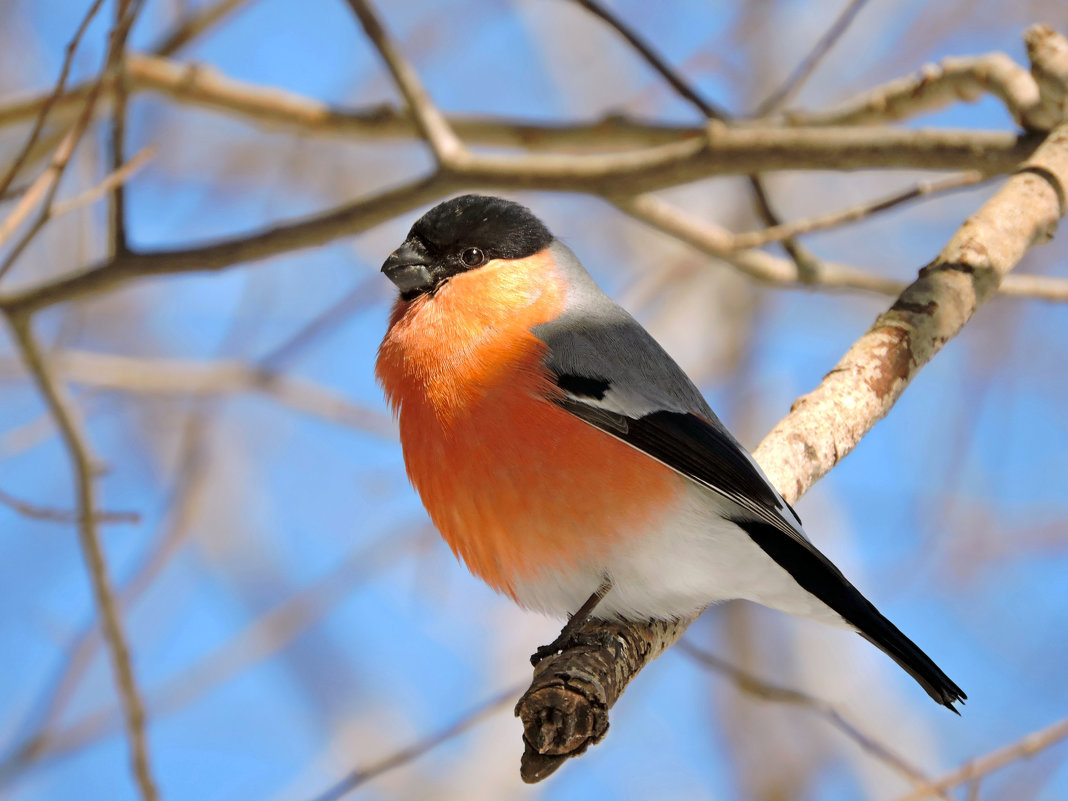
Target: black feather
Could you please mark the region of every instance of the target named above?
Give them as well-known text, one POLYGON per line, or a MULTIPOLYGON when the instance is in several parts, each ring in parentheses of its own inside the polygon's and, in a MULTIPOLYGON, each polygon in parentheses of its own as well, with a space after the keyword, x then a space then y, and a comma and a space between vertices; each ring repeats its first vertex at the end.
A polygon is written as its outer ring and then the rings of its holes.
POLYGON ((861 635, 882 650, 915 679, 935 701, 956 712, 953 703, 967 699, 965 693, 916 645, 878 611, 825 556, 812 546, 787 536, 777 528, 761 521, 735 519, 735 523, 745 530, 757 545, 794 578, 800 586, 819 599, 857 629, 861 635))
POLYGON ((581 398, 590 398, 596 400, 603 400, 611 384, 607 379, 596 378, 571 374, 557 375, 557 385, 570 395, 581 398))

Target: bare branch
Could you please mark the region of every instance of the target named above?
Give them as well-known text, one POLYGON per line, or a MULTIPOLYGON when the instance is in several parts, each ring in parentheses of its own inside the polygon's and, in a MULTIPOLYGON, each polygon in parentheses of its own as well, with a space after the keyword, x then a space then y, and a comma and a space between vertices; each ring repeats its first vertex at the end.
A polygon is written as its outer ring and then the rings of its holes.
MULTIPOLYGON (((120 44, 111 49, 105 71, 114 76, 111 92, 112 99, 108 149, 110 174, 117 173, 125 162, 124 152, 128 90, 125 67, 126 51, 125 36, 120 44)), ((109 234, 110 252, 113 256, 127 251, 125 190, 123 182, 119 181, 112 186, 109 193, 109 234)), ((131 0, 117 0, 115 7, 115 32, 122 30, 125 18, 131 13, 131 0)))
POLYGON ((245 5, 250 0, 218 0, 214 3, 198 7, 161 38, 151 50, 159 56, 173 55, 196 38, 245 5))
POLYGON ((384 758, 362 768, 357 769, 322 793, 314 797, 314 801, 337 801, 368 782, 389 771, 410 763, 436 747, 457 737, 507 706, 510 700, 522 690, 521 686, 505 690, 470 711, 453 723, 438 732, 427 736, 404 748, 384 758))
POLYGON ((705 119, 726 121, 730 115, 706 100, 657 52, 620 18, 596 0, 575 0, 588 11, 603 20, 620 34, 656 72, 660 74, 677 93, 697 108, 705 119))
POLYGON ((779 241, 786 237, 823 230, 859 220, 914 200, 953 190, 973 186, 987 178, 977 171, 968 171, 939 180, 922 182, 909 189, 881 199, 860 204, 844 210, 767 228, 753 232, 733 234, 733 248, 738 249, 752 248, 779 241))
MULTIPOLYGON (((863 750, 913 783, 926 785, 930 781, 923 773, 890 748, 847 721, 838 709, 829 702, 798 690, 779 686, 763 680, 683 640, 677 645, 682 651, 701 664, 729 678, 740 691, 767 701, 802 707, 825 720, 854 742, 863 750)), ((942 797, 950 801, 943 793, 942 797)))
POLYGON ((918 801, 946 791, 967 782, 977 782, 980 778, 1021 759, 1028 758, 1053 745, 1068 738, 1068 717, 1045 728, 1032 733, 1014 743, 987 755, 970 761, 960 768, 935 781, 906 794, 898 801, 918 801))
MULTIPOLYGON (((827 375, 816 389, 799 399, 753 453, 756 459, 789 503, 798 498, 858 444, 861 438, 888 412, 917 373, 996 291, 998 284, 1032 246, 1046 241, 1064 212, 1064 188, 1068 183, 1068 122, 1056 127, 1030 160, 962 226, 938 256, 827 375)), ((530 688, 517 704, 516 714, 523 720, 525 749, 520 775, 528 782, 537 782, 605 736, 608 711, 641 668, 675 642, 692 620, 648 624, 592 622, 585 627, 591 641, 611 644, 578 646, 539 662, 530 688)))
POLYGON ((1038 86, 1030 73, 1004 53, 996 52, 980 56, 945 58, 936 65, 927 65, 915 74, 891 81, 848 100, 831 110, 816 112, 787 112, 785 118, 789 124, 809 126, 868 125, 883 124, 933 111, 959 101, 974 102, 986 94, 992 94, 1001 100, 1017 122, 1028 130, 1048 130, 1052 121, 1041 110, 1038 86))
POLYGON ((29 318, 10 316, 9 321, 24 360, 59 429, 73 465, 77 496, 77 510, 79 538, 87 564, 97 608, 102 620, 118 693, 121 700, 134 775, 141 797, 146 801, 157 801, 158 793, 151 775, 145 729, 144 707, 138 690, 128 646, 109 581, 106 561, 98 536, 93 470, 85 440, 71 403, 62 386, 54 376, 32 333, 29 318))
MULTIPOLYGON (((756 280, 770 285, 804 287, 816 290, 854 290, 896 296, 906 287, 905 282, 864 271, 852 266, 822 261, 812 275, 802 276, 795 263, 755 249, 735 249, 736 235, 726 230, 697 219, 682 209, 651 195, 641 195, 631 198, 611 198, 612 202, 623 212, 673 237, 710 256, 723 261, 756 280)), ((1068 301, 1068 279, 1014 274, 1006 277, 998 289, 1004 296, 1062 302, 1068 301)))
POLYGON ((414 69, 402 55, 383 28, 367 0, 346 0, 369 38, 381 55, 407 104, 421 133, 430 146, 440 167, 448 169, 465 156, 465 149, 446 119, 434 104, 414 69))
POLYGON ((868 0, 850 0, 831 26, 817 42, 810 52, 787 78, 780 87, 773 91, 758 107, 753 116, 761 117, 769 114, 783 105, 799 90, 815 70, 821 61, 846 31, 868 0))
MULTIPOLYGON (((388 416, 353 403, 322 386, 286 375, 273 369, 263 368, 237 361, 193 361, 156 358, 143 358, 85 351, 65 350, 51 355, 55 370, 72 383, 141 394, 207 397, 249 392, 260 393, 290 407, 335 423, 387 438, 395 438, 395 426, 388 416)), ((0 362, 0 375, 4 366, 0 362)))
POLYGON ((65 55, 59 76, 53 89, 40 104, 36 114, 36 120, 30 134, 25 143, 0 182, 0 197, 4 196, 13 179, 26 162, 38 139, 49 114, 57 99, 63 95, 73 58, 88 26, 101 7, 103 0, 94 0, 87 11, 73 37, 66 47, 65 55))
MULTIPOLYGON (((341 562, 317 580, 280 602, 230 637, 223 645, 145 693, 154 718, 160 719, 181 709, 251 666, 280 651, 329 612, 355 587, 374 576, 409 552, 418 539, 410 534, 406 536, 394 536, 357 547, 341 562)), ((31 765, 47 757, 71 753, 92 744, 119 727, 119 716, 113 707, 89 714, 58 730, 41 729, 0 766, 0 782, 7 781, 31 765)))
MULTIPOLYGON (((410 114, 388 103, 361 110, 343 109, 286 91, 236 80, 207 65, 187 64, 132 52, 127 59, 127 80, 132 91, 155 91, 179 103, 246 118, 249 123, 304 135, 335 136, 374 141, 402 139, 420 136, 410 114)), ((464 141, 486 146, 523 148, 531 151, 556 150, 605 150, 660 145, 705 136, 701 126, 682 126, 610 116, 588 124, 540 124, 482 116, 458 115, 448 116, 449 124, 464 141)), ((46 94, 12 102, 0 107, 0 127, 32 120, 51 96, 46 94)), ((70 90, 55 101, 56 107, 66 109, 83 100, 90 86, 84 85, 70 90)))
MULTIPOLYGON (((73 510, 56 508, 38 505, 18 498, 0 489, 0 504, 7 506, 19 514, 27 518, 42 521, 67 524, 77 522, 79 516, 73 510)), ((96 521, 101 524, 136 524, 140 522, 141 516, 138 512, 98 511, 96 515, 96 521)))

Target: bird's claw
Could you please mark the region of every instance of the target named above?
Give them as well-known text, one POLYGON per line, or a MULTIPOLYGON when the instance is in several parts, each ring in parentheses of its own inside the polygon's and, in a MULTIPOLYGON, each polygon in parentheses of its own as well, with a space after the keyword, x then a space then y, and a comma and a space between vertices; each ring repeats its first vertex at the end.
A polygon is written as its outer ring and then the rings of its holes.
POLYGON ((569 632, 564 631, 552 642, 537 648, 530 658, 531 665, 535 667, 546 658, 577 647, 596 648, 619 647, 614 635, 604 630, 569 632))

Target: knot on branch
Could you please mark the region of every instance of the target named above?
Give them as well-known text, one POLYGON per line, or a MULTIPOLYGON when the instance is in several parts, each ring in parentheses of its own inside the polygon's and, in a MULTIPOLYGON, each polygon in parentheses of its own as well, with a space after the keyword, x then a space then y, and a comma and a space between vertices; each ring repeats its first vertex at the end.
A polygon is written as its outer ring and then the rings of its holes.
POLYGON ((521 778, 528 783, 535 783, 549 776, 568 759, 580 755, 603 739, 608 729, 608 712, 630 681, 643 667, 676 641, 691 621, 616 622, 591 620, 577 634, 574 645, 541 661, 536 668, 531 686, 518 701, 515 710, 524 727, 524 752, 521 762, 521 778))
POLYGON ((1024 39, 1031 64, 1031 73, 1037 85, 1039 94, 1038 101, 1022 115, 1022 123, 1031 130, 1049 131, 1059 123, 1068 119, 1068 39, 1045 24, 1037 24, 1028 28, 1024 35, 1024 39))

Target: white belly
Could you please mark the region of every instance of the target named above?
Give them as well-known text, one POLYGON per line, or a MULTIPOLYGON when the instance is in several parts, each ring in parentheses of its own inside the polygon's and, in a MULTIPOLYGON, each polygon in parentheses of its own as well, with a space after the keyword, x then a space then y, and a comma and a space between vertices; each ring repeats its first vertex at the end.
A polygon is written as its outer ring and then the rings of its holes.
POLYGON ((674 510, 650 531, 629 535, 604 564, 582 566, 570 571, 547 574, 516 583, 517 600, 524 607, 560 616, 575 612, 608 576, 614 585, 596 608, 595 617, 635 620, 680 618, 695 615, 710 604, 732 599, 745 599, 798 616, 809 618, 837 627, 852 628, 838 614, 801 587, 739 527, 718 513, 726 503, 718 496, 694 484, 674 510))

